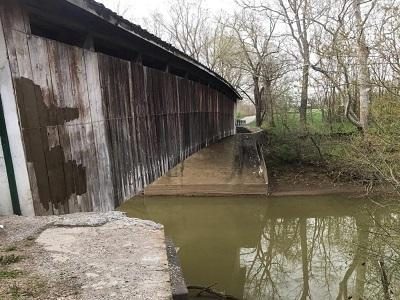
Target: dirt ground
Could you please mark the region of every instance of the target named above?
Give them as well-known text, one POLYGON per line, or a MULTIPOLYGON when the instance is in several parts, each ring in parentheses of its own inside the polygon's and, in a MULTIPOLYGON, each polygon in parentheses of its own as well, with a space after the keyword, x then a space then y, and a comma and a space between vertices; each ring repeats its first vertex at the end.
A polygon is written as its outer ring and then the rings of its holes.
POLYGON ((28 218, 25 226, 20 226, 22 225, 19 217, 0 217, 0 225, 5 228, 0 229, 0 300, 17 299, 68 299, 75 300, 80 288, 73 277, 66 274, 59 274, 56 277, 51 271, 51 259, 46 251, 34 241, 41 232, 47 228, 47 224, 52 222, 52 218, 42 218, 44 219, 28 218))
POLYGON ((319 195, 338 193, 354 193, 361 196, 366 194, 366 189, 362 185, 353 183, 338 181, 328 175, 327 172, 319 167, 303 165, 294 165, 285 165, 273 166, 268 169, 269 179, 269 192, 271 196, 319 195))

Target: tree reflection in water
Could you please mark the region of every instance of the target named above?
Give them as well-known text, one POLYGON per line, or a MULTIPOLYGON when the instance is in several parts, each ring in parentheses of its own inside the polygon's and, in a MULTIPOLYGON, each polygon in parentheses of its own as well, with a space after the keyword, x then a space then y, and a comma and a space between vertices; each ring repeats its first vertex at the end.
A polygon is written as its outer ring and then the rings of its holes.
POLYGON ((400 299, 400 245, 399 240, 400 228, 399 224, 400 212, 399 204, 378 207, 370 205, 357 205, 348 211, 349 216, 296 217, 292 216, 279 218, 268 216, 260 233, 260 239, 255 249, 242 251, 241 256, 242 263, 246 268, 246 274, 244 298, 249 299, 363 299, 400 299))
POLYGON ((127 212, 129 216, 150 219, 165 225, 166 234, 171 237, 178 249, 187 285, 211 286, 215 289, 247 300, 276 299, 335 299, 339 300, 356 299, 400 299, 400 204, 375 204, 365 199, 354 200, 343 196, 274 198, 185 198, 181 197, 169 198, 164 197, 136 200, 126 203, 121 209, 127 212))

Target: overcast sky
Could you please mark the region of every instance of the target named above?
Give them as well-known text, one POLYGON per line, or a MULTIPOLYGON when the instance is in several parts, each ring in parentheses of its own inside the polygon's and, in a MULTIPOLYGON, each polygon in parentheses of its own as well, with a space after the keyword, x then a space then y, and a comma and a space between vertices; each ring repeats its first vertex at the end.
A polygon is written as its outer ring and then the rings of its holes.
MULTIPOLYGON (((149 16, 153 11, 157 10, 163 12, 168 6, 168 0, 96 0, 102 3, 109 8, 119 13, 121 13, 127 9, 128 10, 124 17, 134 22, 138 23, 142 23, 143 18, 149 16), (120 12, 117 11, 118 7, 118 3, 120 3, 120 12)), ((206 7, 213 11, 218 11, 222 9, 227 10, 231 10, 235 4, 234 0, 203 0, 206 7)))

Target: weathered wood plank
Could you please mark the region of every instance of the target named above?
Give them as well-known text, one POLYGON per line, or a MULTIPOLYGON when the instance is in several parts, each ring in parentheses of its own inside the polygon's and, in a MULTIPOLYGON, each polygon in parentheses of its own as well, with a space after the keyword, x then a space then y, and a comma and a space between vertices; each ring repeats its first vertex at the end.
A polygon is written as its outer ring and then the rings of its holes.
POLYGON ((60 143, 58 125, 63 123, 64 118, 62 110, 58 108, 54 95, 50 71, 49 58, 46 40, 33 36, 28 40, 28 44, 31 60, 33 80, 36 84, 40 86, 40 94, 37 100, 42 101, 37 103, 40 130, 43 142, 43 151, 46 159, 47 175, 49 180, 50 198, 52 209, 57 211, 57 213, 68 213, 68 206, 66 203, 66 188, 64 170, 64 156, 60 143))
POLYGON ((117 108, 114 103, 115 90, 114 81, 115 72, 113 62, 111 57, 100 54, 98 63, 102 93, 103 110, 106 123, 106 130, 109 137, 109 144, 111 163, 112 177, 114 196, 114 205, 115 207, 122 196, 122 181, 121 174, 118 170, 120 169, 118 136, 117 117, 118 113, 116 110, 117 108))
POLYGON ((5 32, 3 25, 3 20, 1 16, 0 21, 0 94, 2 98, 2 102, 5 120, 13 163, 14 167, 15 175, 18 178, 17 183, 17 190, 22 212, 25 215, 33 215, 34 213, 32 190, 30 184, 29 174, 26 161, 22 132, 20 130, 17 103, 13 85, 11 60, 8 55, 8 45, 6 41, 5 32))
POLYGON ((17 62, 14 66, 15 70, 13 70, 13 74, 15 78, 20 77, 31 78, 33 77, 31 65, 30 56, 27 40, 26 34, 22 32, 14 30, 11 30, 10 38, 8 43, 9 47, 9 55, 14 58, 10 60, 17 62))
MULTIPOLYGON (((37 187, 39 195, 39 199, 34 199, 35 214, 52 214, 51 196, 46 157, 44 150, 47 145, 40 122, 38 106, 36 105, 42 101, 40 87, 34 84, 32 80, 25 78, 15 78, 17 102, 19 109, 22 130, 24 139, 26 156, 26 161, 31 164, 32 162, 34 174, 29 175, 36 178, 37 187)), ((34 182, 30 181, 32 185, 34 182)))
MULTIPOLYGON (((70 73, 65 67, 69 64, 67 49, 60 44, 46 39, 46 44, 48 52, 49 62, 49 72, 51 79, 54 103, 57 107, 68 108, 66 107, 73 108, 73 106, 70 73)), ((57 121, 59 125, 57 126, 60 145, 63 151, 65 163, 64 167, 65 185, 66 194, 70 196, 65 200, 68 211, 73 212, 83 211, 83 208, 79 205, 76 193, 77 189, 76 178, 74 178, 73 161, 74 161, 71 150, 71 144, 70 137, 74 135, 70 132, 73 128, 65 125, 63 120, 71 118, 60 112, 56 117, 62 119, 57 121)))
MULTIPOLYGON (((98 54, 33 36, 28 42, 26 34, 21 29, 8 32, 11 46, 7 48, 11 67, 15 78, 24 77, 31 79, 40 89, 33 88, 35 97, 33 103, 25 103, 30 91, 22 91, 20 96, 24 113, 28 108, 38 115, 31 120, 25 120, 26 116, 21 116, 22 121, 31 131, 26 138, 26 149, 37 148, 40 144, 44 157, 40 163, 48 175, 31 177, 31 182, 38 185, 39 198, 48 199, 52 207, 43 209, 48 212, 60 213, 84 210, 109 210, 140 191, 179 162, 208 144, 233 132, 233 101, 219 92, 203 84, 106 55, 98 54), (43 178, 47 178, 49 195, 42 197, 43 178)), ((39 161, 39 153, 35 159, 39 161)))
POLYGON ((71 78, 74 107, 78 109, 79 117, 73 125, 75 127, 79 127, 80 134, 81 138, 80 143, 72 144, 72 152, 81 157, 81 163, 83 168, 85 169, 86 185, 87 206, 89 207, 88 211, 97 211, 101 210, 99 189, 99 174, 97 162, 97 156, 94 138, 93 128, 88 91, 84 54, 84 50, 76 47, 64 46, 68 48, 70 62, 69 67, 71 78))
POLYGON ((120 153, 119 157, 122 168, 121 168, 123 183, 123 191, 122 198, 118 199, 118 205, 120 205, 124 199, 131 198, 134 194, 134 183, 133 170, 134 168, 132 156, 132 149, 131 134, 129 130, 129 122, 130 114, 129 110, 130 94, 129 86, 130 68, 130 62, 117 59, 114 60, 116 74, 115 81, 116 95, 117 97, 115 103, 119 104, 118 113, 118 119, 120 135, 119 145, 120 153))
POLYGON ((144 166, 146 175, 146 185, 152 182, 153 178, 153 168, 152 163, 153 151, 153 147, 151 143, 152 133, 150 130, 152 128, 149 125, 151 121, 151 118, 149 114, 149 108, 148 104, 149 100, 147 96, 147 90, 146 90, 148 78, 147 72, 147 68, 142 66, 142 67, 138 69, 138 75, 140 79, 140 86, 138 86, 139 92, 139 98, 141 109, 141 113, 143 116, 141 123, 141 134, 143 142, 141 146, 144 148, 143 154, 145 158, 145 162, 144 166))
MULTIPOLYGON (((29 173, 30 181, 35 211, 38 214, 52 214, 51 204, 50 185, 48 181, 46 153, 47 139, 47 130, 41 121, 41 104, 43 100, 40 87, 34 84, 33 72, 32 70, 31 55, 29 51, 28 38, 21 28, 17 30, 10 27, 7 34, 8 38, 7 43, 10 63, 14 80, 14 85, 16 93, 25 145, 27 164, 31 163, 32 168, 28 168, 29 172, 33 171, 40 172, 41 175, 29 173), (38 186, 32 186, 38 183, 38 186)), ((22 18, 22 15, 17 17, 22 18)))
POLYGON ((7 30, 12 30, 19 31, 23 33, 26 33, 29 26, 25 17, 23 9, 20 4, 20 0, 2 0, 0 3, 0 17, 3 23, 3 27, 7 30))
POLYGON ((153 182, 156 177, 155 171, 156 167, 155 162, 155 156, 156 146, 154 141, 155 131, 153 109, 153 96, 151 92, 152 84, 151 69, 144 67, 144 71, 145 87, 144 85, 145 93, 145 99, 144 103, 146 119, 146 125, 148 148, 147 147, 148 156, 147 154, 148 160, 148 166, 147 166, 149 174, 149 182, 153 182))
POLYGON ((143 67, 138 64, 132 64, 131 66, 132 74, 131 72, 132 88, 132 98, 134 102, 135 123, 137 143, 136 149, 138 160, 138 175, 140 179, 140 184, 143 189, 148 183, 149 176, 148 176, 146 148, 146 142, 147 138, 145 129, 146 125, 146 118, 144 106, 143 104, 145 96, 144 95, 144 78, 143 67))
POLYGON ((143 190, 143 180, 142 171, 140 163, 139 144, 139 135, 138 128, 139 130, 138 121, 138 108, 136 96, 134 91, 134 87, 136 79, 132 75, 136 67, 134 62, 131 62, 129 68, 129 108, 128 108, 130 112, 129 117, 129 128, 131 136, 132 147, 131 148, 132 154, 134 178, 135 190, 135 194, 143 190))
POLYGON ((114 209, 114 193, 112 181, 112 176, 110 156, 108 145, 108 141, 109 137, 106 131, 106 121, 104 115, 102 103, 102 97, 98 61, 98 57, 96 53, 89 51, 84 51, 85 61, 90 108, 93 126, 95 144, 97 156, 97 164, 99 172, 99 185, 101 198, 97 199, 99 202, 100 210, 105 211, 114 209))

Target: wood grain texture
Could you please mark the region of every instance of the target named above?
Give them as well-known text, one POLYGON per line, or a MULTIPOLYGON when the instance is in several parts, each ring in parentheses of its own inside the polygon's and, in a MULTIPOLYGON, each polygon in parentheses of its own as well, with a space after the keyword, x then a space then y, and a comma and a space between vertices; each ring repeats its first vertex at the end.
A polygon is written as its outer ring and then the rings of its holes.
MULTIPOLYGON (((3 26, 3 17, 0 17, 0 92, 2 99, 2 104, 7 132, 15 175, 18 179, 17 186, 17 191, 22 213, 29 216, 34 214, 33 200, 32 195, 34 186, 30 185, 31 180, 26 162, 23 139, 21 130, 19 126, 19 121, 18 108, 16 104, 16 99, 14 85, 12 78, 12 57, 9 56, 6 36, 6 32, 11 30, 8 28, 3 26)), ((5 12, 5 4, 3 1, 0 5, 1 16, 3 16, 5 12)), ((14 68, 16 65, 14 61, 14 68)))
POLYGON ((29 34, 29 30, 24 13, 14 6, 11 17, 20 20, 12 23, 3 2, 0 6, 0 16, 7 25, 4 29, 9 64, 15 87, 15 96, 19 111, 19 115, 35 211, 37 215, 70 213, 81 211, 107 211, 119 206, 122 202, 143 191, 144 187, 153 182, 191 154, 224 137, 234 134, 233 112, 236 99, 231 99, 209 86, 144 66, 139 63, 116 58, 29 34))

